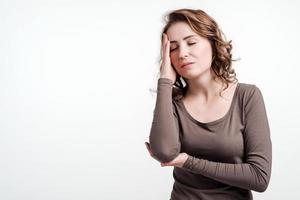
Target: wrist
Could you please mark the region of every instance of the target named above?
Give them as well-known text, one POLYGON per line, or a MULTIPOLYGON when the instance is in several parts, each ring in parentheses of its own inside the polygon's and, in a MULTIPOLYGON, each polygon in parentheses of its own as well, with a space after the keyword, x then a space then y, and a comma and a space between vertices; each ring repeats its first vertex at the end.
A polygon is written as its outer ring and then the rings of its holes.
POLYGON ((158 80, 159 82, 163 82, 173 84, 174 83, 172 79, 167 77, 161 76, 158 80))
POLYGON ((186 153, 182 154, 185 155, 183 157, 183 161, 181 167, 183 167, 186 163, 188 161, 189 155, 186 153))

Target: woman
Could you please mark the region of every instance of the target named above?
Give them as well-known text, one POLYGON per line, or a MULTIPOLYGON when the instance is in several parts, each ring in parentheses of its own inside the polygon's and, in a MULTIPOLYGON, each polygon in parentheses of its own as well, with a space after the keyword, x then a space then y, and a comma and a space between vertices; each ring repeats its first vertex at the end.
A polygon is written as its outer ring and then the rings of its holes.
POLYGON ((179 9, 168 14, 168 20, 162 35, 162 60, 160 68, 160 76, 158 80, 157 95, 149 141, 145 143, 151 156, 160 162, 162 166, 174 166, 173 175, 175 181, 171 195, 171 200, 224 200, 228 199, 232 200, 253 199, 251 191, 264 192, 269 184, 271 174, 272 156, 272 146, 268 121, 262 93, 256 85, 238 82, 232 66, 231 51, 231 41, 225 41, 223 34, 214 20, 204 12, 200 10, 184 9, 179 9))

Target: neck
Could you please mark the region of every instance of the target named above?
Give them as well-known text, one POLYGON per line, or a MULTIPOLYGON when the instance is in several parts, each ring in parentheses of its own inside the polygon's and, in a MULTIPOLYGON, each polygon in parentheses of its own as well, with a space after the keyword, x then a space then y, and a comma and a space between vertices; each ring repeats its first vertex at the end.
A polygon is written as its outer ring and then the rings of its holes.
POLYGON ((204 74, 201 75, 201 76, 186 80, 189 86, 187 92, 185 96, 189 98, 195 98, 200 100, 203 104, 207 104, 210 100, 216 98, 219 94, 220 89, 222 89, 223 85, 221 81, 218 79, 214 80, 215 75, 213 71, 208 69, 208 73, 204 74))

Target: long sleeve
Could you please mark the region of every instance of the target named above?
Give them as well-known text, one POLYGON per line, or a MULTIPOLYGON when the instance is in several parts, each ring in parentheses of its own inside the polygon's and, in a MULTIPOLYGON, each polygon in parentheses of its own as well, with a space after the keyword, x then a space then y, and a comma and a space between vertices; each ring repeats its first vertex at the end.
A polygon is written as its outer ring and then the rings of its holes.
POLYGON ((245 159, 244 163, 234 164, 236 163, 226 163, 216 162, 194 157, 190 155, 184 164, 182 168, 190 171, 193 173, 200 174, 223 183, 234 186, 259 192, 263 192, 267 189, 271 175, 272 155, 272 144, 270 136, 270 131, 263 97, 259 88, 254 85, 251 91, 247 102, 246 102, 244 110, 245 114, 245 125, 243 134, 245 147, 244 152, 245 159))
POLYGON ((172 89, 173 85, 171 80, 167 78, 158 78, 156 105, 154 109, 152 125, 150 132, 149 141, 151 149, 153 154, 156 159, 162 162, 168 162, 172 160, 177 157, 180 152, 181 147, 179 135, 178 120, 175 110, 172 98, 172 89))

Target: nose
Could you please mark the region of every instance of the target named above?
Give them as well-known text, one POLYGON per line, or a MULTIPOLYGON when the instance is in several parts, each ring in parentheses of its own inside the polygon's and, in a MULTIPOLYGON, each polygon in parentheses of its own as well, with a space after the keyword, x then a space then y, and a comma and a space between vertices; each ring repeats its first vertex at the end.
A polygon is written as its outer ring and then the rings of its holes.
POLYGON ((189 55, 189 51, 187 47, 181 46, 179 49, 179 60, 181 60, 186 59, 189 55))

